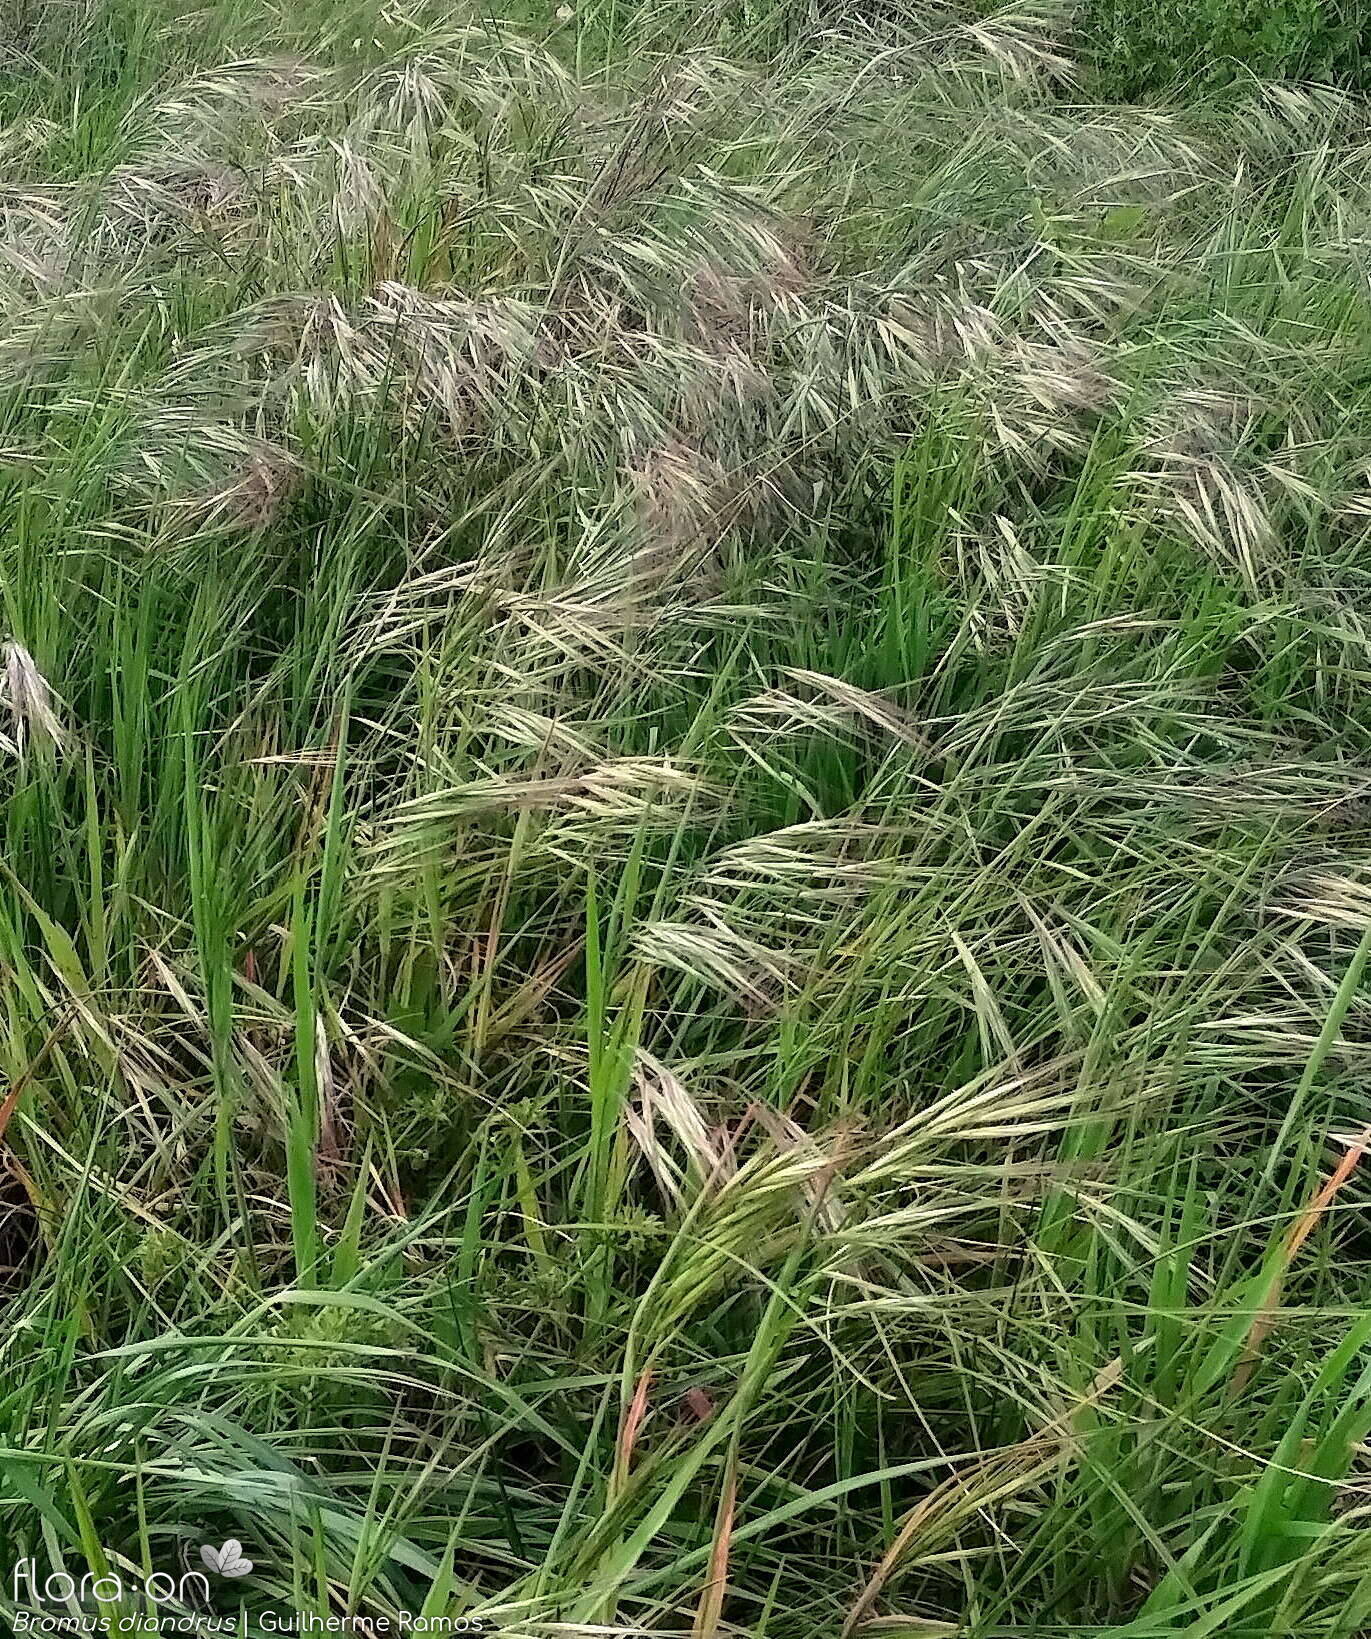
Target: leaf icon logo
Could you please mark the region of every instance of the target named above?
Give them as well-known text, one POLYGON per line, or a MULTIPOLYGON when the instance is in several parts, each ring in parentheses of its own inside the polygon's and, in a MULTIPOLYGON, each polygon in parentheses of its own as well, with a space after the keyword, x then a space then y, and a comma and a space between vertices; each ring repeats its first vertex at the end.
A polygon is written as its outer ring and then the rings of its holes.
POLYGON ((241 1543, 236 1539, 229 1538, 218 1550, 209 1545, 203 1545, 200 1550, 201 1560, 215 1574, 228 1578, 244 1577, 253 1570, 253 1562, 243 1556, 241 1543))

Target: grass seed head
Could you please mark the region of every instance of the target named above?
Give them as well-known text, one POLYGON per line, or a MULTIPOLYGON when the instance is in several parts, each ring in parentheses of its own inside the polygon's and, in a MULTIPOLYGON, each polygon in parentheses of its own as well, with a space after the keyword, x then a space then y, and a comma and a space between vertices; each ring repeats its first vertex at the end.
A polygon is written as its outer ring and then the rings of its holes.
POLYGON ((57 697, 26 647, 13 638, 3 644, 4 675, 3 680, 4 703, 10 712, 13 744, 21 756, 29 744, 47 744, 59 750, 64 744, 66 736, 57 711, 57 697))

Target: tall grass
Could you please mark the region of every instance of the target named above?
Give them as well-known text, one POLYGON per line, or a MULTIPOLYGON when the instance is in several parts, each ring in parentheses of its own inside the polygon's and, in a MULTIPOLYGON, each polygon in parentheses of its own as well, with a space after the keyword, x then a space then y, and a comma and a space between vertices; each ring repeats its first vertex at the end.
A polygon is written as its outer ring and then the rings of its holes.
POLYGON ((6 175, 0 231, 1 983, 7 1310, 0 1415, 0 1535, 40 1572, 120 1573, 126 1630, 176 1610, 139 1590, 232 1536, 255 1570, 214 1590, 220 1609, 382 1619, 460 1616, 510 1635, 1352 1635, 1371 1626, 1366 1510, 1371 1334, 1364 1308, 1371 818, 1369 155, 1363 102, 1275 86, 1181 115, 1073 105, 1055 12, 815 17, 795 8, 591 5, 506 19, 360 0, 289 13, 244 0, 189 15, 152 0, 72 0, 15 11, 0 95, 6 175))

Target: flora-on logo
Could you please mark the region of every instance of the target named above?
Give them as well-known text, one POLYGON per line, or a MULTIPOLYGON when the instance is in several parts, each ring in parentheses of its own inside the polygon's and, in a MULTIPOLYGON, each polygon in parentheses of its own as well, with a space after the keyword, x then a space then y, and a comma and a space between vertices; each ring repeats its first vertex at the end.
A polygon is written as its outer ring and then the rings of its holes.
POLYGON ((217 1549, 207 1544, 200 1547, 200 1555, 204 1564, 215 1574, 228 1578, 238 1578, 248 1575, 253 1569, 253 1562, 242 1555, 242 1544, 236 1539, 229 1538, 217 1549))
MULTIPOLYGON (((12 1573, 11 1589, 12 1601, 21 1611, 49 1604, 65 1605, 76 1599, 82 1604, 119 1602, 138 1589, 126 1586, 120 1574, 108 1570, 102 1574, 87 1572, 78 1577, 64 1570, 52 1571, 40 1580, 34 1559, 26 1556, 17 1561, 12 1573)), ((202 1572, 189 1570, 177 1579, 164 1572, 153 1572, 141 1585, 142 1592, 156 1600, 178 1600, 183 1604, 208 1603, 211 1593, 210 1581, 202 1572)))

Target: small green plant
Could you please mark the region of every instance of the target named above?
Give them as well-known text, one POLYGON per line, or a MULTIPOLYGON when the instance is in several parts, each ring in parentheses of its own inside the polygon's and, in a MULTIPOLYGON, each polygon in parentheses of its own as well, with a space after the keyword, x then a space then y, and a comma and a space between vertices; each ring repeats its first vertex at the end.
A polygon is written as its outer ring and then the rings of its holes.
POLYGON ((1091 90, 1110 99, 1157 98, 1204 91, 1236 81, 1285 80, 1328 83, 1354 88, 1365 88, 1371 69, 1371 23, 1358 0, 1206 0, 1157 0, 1090 0, 1079 18, 1081 52, 1091 90))

